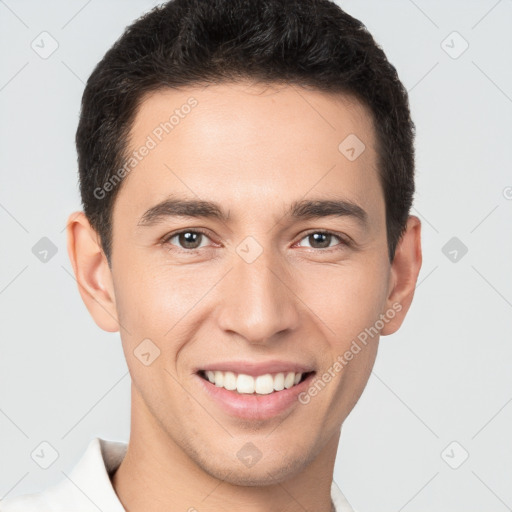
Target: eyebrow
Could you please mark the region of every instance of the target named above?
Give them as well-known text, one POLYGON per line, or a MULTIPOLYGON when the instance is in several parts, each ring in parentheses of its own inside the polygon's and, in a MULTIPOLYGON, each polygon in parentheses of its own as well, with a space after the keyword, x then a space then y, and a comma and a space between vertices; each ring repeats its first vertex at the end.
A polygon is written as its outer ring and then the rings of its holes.
MULTIPOLYGON (((155 225, 167 218, 176 217, 206 218, 215 219, 225 222, 229 222, 229 211, 225 211, 220 204, 210 201, 169 197, 146 211, 139 220, 138 226, 146 227, 155 225)), ((362 207, 351 201, 344 199, 317 199, 315 200, 302 200, 293 202, 287 210, 284 216, 297 220, 306 220, 332 216, 353 218, 364 228, 368 228, 368 214, 362 207)))

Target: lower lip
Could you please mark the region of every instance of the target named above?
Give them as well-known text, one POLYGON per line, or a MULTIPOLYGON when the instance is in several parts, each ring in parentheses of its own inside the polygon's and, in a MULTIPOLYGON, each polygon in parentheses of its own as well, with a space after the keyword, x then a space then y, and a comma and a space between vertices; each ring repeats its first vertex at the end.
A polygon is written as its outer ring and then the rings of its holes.
POLYGON ((235 391, 231 391, 221 387, 216 386, 207 380, 196 374, 202 388, 214 402, 218 404, 227 414, 245 419, 260 420, 269 419, 279 415, 291 408, 295 404, 299 404, 298 395, 307 389, 315 373, 310 373, 306 379, 291 388, 265 395, 249 394, 241 394, 235 391))

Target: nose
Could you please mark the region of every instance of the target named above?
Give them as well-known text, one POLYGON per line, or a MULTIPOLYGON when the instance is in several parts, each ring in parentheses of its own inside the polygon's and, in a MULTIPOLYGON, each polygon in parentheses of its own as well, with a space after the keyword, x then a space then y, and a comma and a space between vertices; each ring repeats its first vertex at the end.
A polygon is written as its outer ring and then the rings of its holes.
POLYGON ((218 291, 221 298, 221 305, 218 320, 220 328, 225 332, 236 333, 252 344, 268 344, 298 328, 300 317, 298 309, 300 301, 294 293, 290 269, 284 268, 284 264, 280 264, 270 255, 270 251, 264 251, 255 261, 248 263, 235 254, 234 259, 234 267, 222 283, 222 289, 218 291))

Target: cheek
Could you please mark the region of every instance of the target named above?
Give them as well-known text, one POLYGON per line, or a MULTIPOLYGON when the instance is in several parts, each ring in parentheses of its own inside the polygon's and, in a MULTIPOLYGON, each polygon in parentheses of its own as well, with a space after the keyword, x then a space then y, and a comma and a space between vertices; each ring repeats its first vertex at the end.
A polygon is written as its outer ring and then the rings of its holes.
POLYGON ((172 376, 182 378, 176 363, 182 347, 194 339, 198 327, 205 314, 201 309, 201 301, 219 278, 210 272, 206 275, 190 268, 162 265, 135 264, 125 261, 123 265, 118 266, 114 281, 118 316, 123 327, 121 331, 122 346, 129 369, 135 384, 150 402, 157 396, 180 396, 180 390, 172 376), (143 354, 147 354, 155 360, 146 367, 143 354), (200 311, 202 316, 198 317, 200 311))
POLYGON ((381 313, 387 297, 387 272, 386 267, 377 261, 367 262, 359 262, 353 261, 336 268, 327 266, 320 268, 313 272, 308 272, 307 284, 302 286, 302 295, 304 302, 317 316, 321 320, 318 325, 324 324, 325 334, 332 344, 340 350, 361 332, 375 323, 381 313))
POLYGON ((115 278, 116 300, 118 313, 123 324, 130 333, 135 332, 139 335, 149 336, 150 333, 162 340, 172 327, 187 315, 204 295, 209 285, 199 278, 198 272, 189 268, 166 265, 148 265, 147 261, 133 262, 129 261, 118 267, 115 278))

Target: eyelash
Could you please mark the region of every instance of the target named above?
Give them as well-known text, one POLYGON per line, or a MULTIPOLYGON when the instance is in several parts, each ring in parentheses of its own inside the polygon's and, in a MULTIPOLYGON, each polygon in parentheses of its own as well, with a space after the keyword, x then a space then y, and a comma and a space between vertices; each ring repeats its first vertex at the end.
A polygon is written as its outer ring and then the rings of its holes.
MULTIPOLYGON (((171 233, 163 238, 160 242, 162 246, 172 246, 172 248, 168 248, 169 251, 175 251, 185 253, 194 254, 205 248, 184 249, 169 243, 171 239, 183 233, 198 233, 202 234, 208 238, 210 238, 207 232, 200 228, 195 228, 193 229, 186 229, 171 233)), ((312 251, 331 252, 352 246, 351 242, 345 237, 335 232, 327 230, 311 230, 303 235, 299 242, 305 238, 313 234, 318 234, 331 235, 338 239, 341 242, 335 246, 321 249, 311 248, 306 248, 312 251)))

